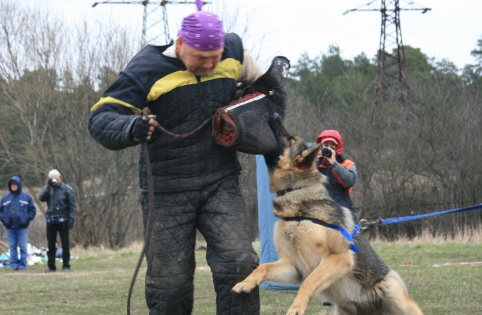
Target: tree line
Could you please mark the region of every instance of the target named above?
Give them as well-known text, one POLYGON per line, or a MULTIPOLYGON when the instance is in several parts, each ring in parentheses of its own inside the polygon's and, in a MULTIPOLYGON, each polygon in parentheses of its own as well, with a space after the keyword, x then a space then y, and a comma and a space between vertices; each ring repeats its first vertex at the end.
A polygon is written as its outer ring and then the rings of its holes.
MULTIPOLYGON (((134 241, 142 240, 142 218, 138 200, 138 159, 139 147, 116 151, 107 150, 95 142, 87 131, 89 110, 141 46, 140 38, 125 27, 112 21, 71 25, 45 11, 24 7, 12 1, 0 1, 0 184, 4 189, 11 175, 21 176, 25 190, 35 198, 39 214, 31 229, 31 238, 44 239, 43 215, 46 206, 37 200, 39 188, 45 184, 48 171, 53 168, 60 170, 66 183, 74 188, 77 200, 77 221, 72 233, 72 243, 83 246, 123 247, 134 241)), ((345 156, 356 162, 359 176, 353 195, 355 210, 359 218, 374 219, 425 213, 480 203, 482 199, 482 165, 480 155, 482 143, 480 139, 482 75, 482 37, 471 52, 478 62, 459 71, 450 61, 433 61, 418 49, 406 46, 406 62, 410 85, 410 101, 402 105, 397 101, 386 102, 382 108, 375 106, 376 60, 362 53, 351 60, 343 59, 337 46, 329 47, 328 52, 313 58, 304 53, 291 69, 285 123, 289 131, 311 143, 323 129, 338 129, 346 142, 345 156)), ((402 236, 415 237, 427 229, 435 235, 450 237, 457 233, 471 233, 480 229, 482 215, 475 211, 368 230, 367 234, 392 239, 402 236)), ((255 156, 239 154, 243 167, 241 185, 250 214, 254 240, 258 235, 255 156)))

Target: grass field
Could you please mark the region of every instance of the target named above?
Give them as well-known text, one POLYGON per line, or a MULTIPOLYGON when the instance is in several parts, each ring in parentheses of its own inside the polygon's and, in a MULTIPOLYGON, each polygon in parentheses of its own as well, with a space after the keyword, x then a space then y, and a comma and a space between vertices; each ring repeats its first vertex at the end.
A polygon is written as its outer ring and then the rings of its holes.
MULTIPOLYGON (((120 251, 113 251, 100 249, 86 250, 73 249, 73 254, 77 258, 71 261, 72 271, 68 273, 58 272, 44 275, 45 265, 31 265, 24 271, 13 271, 9 268, 0 268, 0 314, 11 315, 30 314, 73 315, 126 314, 127 294, 141 247, 137 245, 120 251)), ((402 243, 382 243, 377 242, 372 245, 387 264, 397 271, 405 281, 411 294, 420 305, 425 314, 450 315, 482 315, 482 243, 446 243, 426 244, 402 243), (469 266, 460 262, 480 262, 469 266), (447 263, 451 265, 435 267, 447 263)), ((205 251, 196 251, 198 269, 195 275, 195 288, 194 315, 215 315, 215 297, 210 272, 204 259, 205 251)), ((272 315, 285 314, 297 292, 290 291, 261 290, 261 315, 272 315)), ((144 290, 145 260, 137 279, 131 303, 131 314, 149 314, 144 300, 144 290)), ((306 315, 313 315, 331 314, 333 308, 322 305, 316 297, 310 302, 306 315)))

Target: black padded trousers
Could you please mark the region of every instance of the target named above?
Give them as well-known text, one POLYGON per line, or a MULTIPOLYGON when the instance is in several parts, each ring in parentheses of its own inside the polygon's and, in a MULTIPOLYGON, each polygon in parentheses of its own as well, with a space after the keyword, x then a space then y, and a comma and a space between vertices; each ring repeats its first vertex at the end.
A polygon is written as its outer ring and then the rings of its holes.
MULTIPOLYGON (((147 256, 147 267, 145 287, 146 301, 151 315, 188 315, 192 313, 193 305, 193 284, 195 267, 195 256, 196 228, 202 233, 207 243, 206 259, 212 271, 216 297, 217 315, 259 315, 260 302, 258 288, 249 294, 236 294, 231 292, 231 288, 237 283, 245 279, 259 264, 259 260, 252 246, 250 227, 245 206, 238 184, 238 177, 234 176, 209 186, 203 190, 161 194, 155 194, 154 221, 147 256)), ((148 194, 141 194, 141 201, 145 226, 148 212, 148 194)))

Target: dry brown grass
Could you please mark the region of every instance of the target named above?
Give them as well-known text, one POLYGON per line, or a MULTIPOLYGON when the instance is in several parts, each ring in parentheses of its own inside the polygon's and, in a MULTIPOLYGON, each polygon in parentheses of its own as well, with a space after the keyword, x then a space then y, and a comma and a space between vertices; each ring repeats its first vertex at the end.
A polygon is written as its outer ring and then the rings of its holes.
POLYGON ((378 243, 388 243, 411 244, 440 244, 455 243, 459 243, 482 244, 482 231, 480 230, 467 229, 463 231, 460 231, 452 236, 448 237, 445 235, 439 235, 433 236, 431 232, 427 230, 422 231, 421 235, 416 237, 412 239, 405 237, 401 237, 394 241, 389 242, 385 240, 377 238, 371 240, 371 242, 378 243))
MULTIPOLYGON (((468 244, 482 244, 482 231, 476 231, 472 230, 456 234, 452 237, 448 238, 443 235, 433 237, 431 233, 427 230, 422 232, 421 236, 410 239, 406 237, 401 237, 397 240, 389 242, 380 238, 369 240, 373 243, 377 243, 382 244, 386 243, 401 244, 468 244)), ((132 252, 136 253, 140 253, 144 245, 142 241, 135 241, 126 247, 118 249, 113 249, 103 246, 90 247, 86 248, 80 247, 75 247, 71 249, 72 255, 76 257, 96 256, 103 255, 128 253, 132 252)), ((253 244, 258 250, 260 247, 260 241, 256 240, 253 244)), ((199 241, 204 245, 206 245, 204 241, 199 241)))
POLYGON ((102 246, 91 247, 85 248, 77 246, 71 249, 71 254, 76 257, 87 257, 85 256, 93 257, 101 255, 119 254, 132 252, 139 253, 142 251, 144 245, 143 242, 136 241, 132 243, 128 246, 123 248, 117 249, 113 249, 102 246))

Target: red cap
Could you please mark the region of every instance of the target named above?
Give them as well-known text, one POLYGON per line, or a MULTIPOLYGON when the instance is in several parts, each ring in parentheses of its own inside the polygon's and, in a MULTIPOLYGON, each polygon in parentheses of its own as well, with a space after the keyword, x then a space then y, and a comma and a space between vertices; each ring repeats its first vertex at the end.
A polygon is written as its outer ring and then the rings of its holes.
POLYGON ((341 155, 343 151, 344 147, 344 144, 342 138, 340 134, 337 130, 324 130, 317 138, 316 143, 322 143, 326 141, 330 140, 337 144, 337 146, 335 150, 337 154, 341 155))
POLYGON ((338 141, 335 138, 331 137, 323 137, 322 139, 321 137, 321 142, 323 143, 328 141, 332 141, 333 142, 337 145, 338 145, 338 141))

